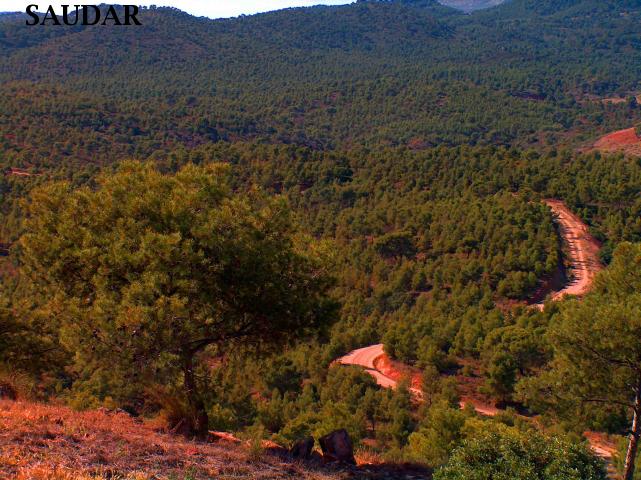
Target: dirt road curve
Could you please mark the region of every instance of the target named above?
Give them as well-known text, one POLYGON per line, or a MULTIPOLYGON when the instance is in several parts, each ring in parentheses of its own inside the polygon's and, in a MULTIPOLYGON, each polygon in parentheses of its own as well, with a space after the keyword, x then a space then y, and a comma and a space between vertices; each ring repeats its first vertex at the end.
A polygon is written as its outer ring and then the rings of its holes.
MULTIPOLYGON (((576 296, 584 296, 589 290, 596 275, 602 268, 599 257, 599 244, 590 234, 588 228, 561 200, 548 199, 544 201, 556 216, 561 234, 564 240, 569 256, 571 281, 560 290, 551 293, 551 298, 556 301, 567 295, 576 296)), ((397 381, 381 372, 376 366, 377 360, 385 355, 383 343, 355 350, 337 360, 339 364, 359 366, 376 379, 379 386, 386 388, 396 388, 397 381)), ((605 458, 611 458, 615 448, 604 440, 597 438, 598 434, 591 433, 590 443, 596 454, 605 458)), ((470 403, 480 415, 494 416, 500 411, 491 405, 483 405, 470 399, 462 398, 461 408, 470 403)), ((420 389, 411 388, 413 394, 420 396, 420 389)), ((543 303, 536 305, 543 309, 543 303)))
MULTIPOLYGON (((353 351, 343 357, 339 358, 337 362, 344 365, 353 365, 363 367, 368 374, 374 377, 378 385, 384 388, 395 388, 397 385, 397 381, 384 374, 376 368, 375 364, 377 360, 386 355, 382 343, 359 349, 353 351)), ((588 439, 591 447, 595 454, 607 460, 611 459, 616 451, 616 447, 609 441, 599 434, 594 432, 587 432, 586 436, 588 439)), ((501 411, 492 405, 485 405, 464 397, 460 403, 461 408, 464 408, 469 402, 480 415, 489 416, 495 416, 501 411)), ((420 402, 421 391, 415 388, 409 389, 420 402)))
MULTIPOLYGON (((338 359, 337 364, 360 366, 369 374, 374 377, 378 385, 384 388, 396 388, 398 383, 397 379, 401 376, 401 372, 387 372, 391 377, 382 372, 377 365, 377 360, 384 360, 383 356, 389 360, 385 353, 383 344, 379 344, 354 350, 345 356, 338 359)), ((465 398, 461 402, 461 408, 464 408, 467 403, 470 403, 479 414, 491 416, 495 415, 499 411, 495 407, 482 405, 465 398)), ((411 393, 420 401, 423 392, 418 388, 410 388, 411 393)))
POLYGON ((552 300, 561 300, 565 295, 582 296, 588 292, 596 275, 602 268, 599 257, 599 244, 589 232, 588 228, 561 200, 548 199, 544 201, 555 215, 570 258, 571 270, 570 269, 571 281, 564 288, 552 294, 552 300))
MULTIPOLYGON (((560 232, 566 245, 570 259, 571 271, 571 281, 560 290, 552 293, 552 300, 561 300, 565 295, 580 296, 585 295, 589 290, 596 275, 602 268, 599 257, 599 244, 590 234, 588 228, 561 200, 548 199, 544 201, 554 213, 558 221, 560 232)), ((356 350, 336 360, 340 364, 361 366, 374 377, 380 386, 388 388, 394 388, 397 382, 377 369, 376 360, 385 355, 383 344, 378 344, 356 350)), ((536 305, 542 309, 543 303, 536 305)))
POLYGON ((367 372, 376 379, 377 384, 385 388, 394 388, 398 382, 386 376, 375 368, 375 360, 385 354, 383 344, 378 344, 355 350, 345 356, 338 359, 337 362, 346 365, 354 365, 363 367, 367 372))

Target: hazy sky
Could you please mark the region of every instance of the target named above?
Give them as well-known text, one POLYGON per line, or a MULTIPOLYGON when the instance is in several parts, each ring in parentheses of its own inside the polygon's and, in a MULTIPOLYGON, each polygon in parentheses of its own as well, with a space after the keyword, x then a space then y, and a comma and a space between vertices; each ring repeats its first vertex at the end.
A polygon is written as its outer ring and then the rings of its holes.
POLYGON ((213 18, 228 17, 274 10, 296 6, 309 6, 321 4, 334 5, 350 3, 350 0, 172 0, 159 0, 146 2, 133 0, 101 0, 97 1, 87 0, 77 1, 41 0, 0 0, 0 11, 24 11, 29 4, 39 5, 39 11, 45 11, 50 4, 57 7, 61 4, 90 4, 111 3, 168 6, 172 6, 197 16, 205 16, 213 18))

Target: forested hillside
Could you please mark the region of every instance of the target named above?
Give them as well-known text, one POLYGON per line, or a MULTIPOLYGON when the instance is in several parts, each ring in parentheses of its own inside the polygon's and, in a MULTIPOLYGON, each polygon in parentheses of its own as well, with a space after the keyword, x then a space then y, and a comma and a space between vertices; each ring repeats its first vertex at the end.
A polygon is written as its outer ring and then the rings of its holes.
POLYGON ((490 8, 501 4, 505 0, 441 0, 440 3, 444 4, 444 5, 459 9, 466 12, 470 12, 486 8, 490 8))
MULTIPOLYGON (((344 6, 299 8, 225 20, 198 19, 170 7, 143 9, 140 28, 25 27, 22 15, 0 15, 0 252, 9 254, 0 258, 0 381, 28 399, 62 398, 71 408, 122 408, 133 415, 160 418, 168 430, 205 437, 208 429, 239 432, 285 444, 345 427, 359 450, 386 461, 415 461, 441 470, 436 479, 468 478, 465 449, 483 449, 485 443, 532 453, 533 468, 556 465, 539 478, 570 479, 577 468, 588 478, 604 478, 601 466, 577 443, 586 429, 624 435, 631 415, 630 393, 592 405, 583 384, 559 399, 549 391, 570 370, 564 337, 579 317, 589 326, 598 303, 616 324, 602 327, 603 333, 617 332, 616 342, 634 337, 635 327, 611 312, 636 303, 635 282, 620 288, 638 260, 628 242, 641 243, 641 162, 637 157, 585 151, 603 133, 636 125, 641 115, 635 96, 641 91, 641 3, 630 0, 515 0, 467 14, 432 0, 367 0, 344 6), (584 310, 573 300, 531 307, 549 293, 551 283, 572 281, 564 235, 544 199, 557 198, 580 216, 600 245, 600 259, 606 268, 584 310), (417 405, 406 383, 396 390, 381 390, 367 373, 332 362, 352 349, 382 342, 389 356, 423 371, 422 405, 417 405), (472 389, 493 403, 539 419, 537 425, 510 411, 491 421, 459 408, 460 388, 472 389), (558 447, 544 452, 548 440, 558 447)), ((586 359, 584 364, 617 378, 623 385, 629 378, 586 359)), ((450 2, 465 10, 498 2, 450 2)), ((509 469, 506 478, 530 478, 524 465, 520 474, 509 469)), ((633 340, 619 351, 635 352, 633 340)))
MULTIPOLYGON (((518 0, 495 9, 464 15, 429 1, 360 2, 348 6, 295 9, 238 19, 213 21, 193 18, 172 9, 145 10, 145 27, 121 31, 116 29, 21 28, 22 22, 4 22, 0 31, 3 111, 16 115, 17 98, 27 97, 30 107, 21 109, 20 132, 2 126, 7 153, 28 155, 38 162, 37 148, 71 139, 76 150, 66 155, 84 161, 105 161, 104 133, 119 155, 150 153, 169 144, 194 144, 217 140, 259 139, 327 148, 355 145, 404 145, 416 148, 446 144, 552 144, 583 139, 632 124, 640 115, 626 105, 603 105, 588 96, 626 95, 637 90, 639 9, 634 2, 597 2, 585 0, 561 3, 551 12, 543 3, 518 0), (74 136, 85 136, 91 127, 93 141, 80 143, 74 136)), ((60 144, 49 154, 59 160, 66 153, 60 144)))

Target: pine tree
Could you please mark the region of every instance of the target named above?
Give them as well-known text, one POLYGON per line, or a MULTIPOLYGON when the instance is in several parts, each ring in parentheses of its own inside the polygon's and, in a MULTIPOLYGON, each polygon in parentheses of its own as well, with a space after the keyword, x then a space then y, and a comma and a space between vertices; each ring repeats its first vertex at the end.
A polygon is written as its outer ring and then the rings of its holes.
POLYGON ((537 380, 539 391, 547 396, 549 402, 562 412, 571 412, 577 403, 601 404, 608 406, 620 406, 626 409, 631 416, 629 440, 624 470, 624 480, 633 480, 636 455, 641 434, 641 332, 641 245, 624 243, 616 249, 613 264, 597 278, 597 291, 582 301, 569 302, 561 312, 561 317, 551 329, 550 338, 555 353, 550 368, 537 380))
POLYGON ((282 200, 267 198, 254 191, 246 195, 234 194, 228 185, 228 168, 219 164, 206 167, 186 166, 174 175, 163 175, 148 164, 125 163, 115 174, 99 176, 96 189, 73 189, 63 182, 35 190, 27 207, 28 217, 21 243, 24 252, 22 269, 48 298, 51 314, 61 325, 61 340, 76 354, 77 370, 92 375, 94 371, 106 378, 118 377, 117 383, 128 387, 146 381, 171 382, 171 372, 181 372, 183 389, 192 416, 190 420, 194 433, 205 436, 209 424, 196 373, 201 353, 211 346, 232 349, 237 345, 263 346, 283 343, 321 327, 334 313, 334 303, 325 296, 331 283, 317 247, 297 234, 289 209, 282 200))

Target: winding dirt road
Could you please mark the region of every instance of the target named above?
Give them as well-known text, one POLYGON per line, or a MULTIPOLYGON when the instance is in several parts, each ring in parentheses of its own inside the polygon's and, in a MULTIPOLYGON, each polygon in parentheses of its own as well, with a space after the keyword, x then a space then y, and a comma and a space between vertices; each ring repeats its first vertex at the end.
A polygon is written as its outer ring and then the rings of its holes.
MULTIPOLYGON (((557 301, 562 299, 566 296, 583 296, 589 291, 596 275, 602 268, 599 257, 599 244, 589 232, 588 226, 566 206, 563 201, 554 199, 547 199, 543 202, 551 209, 559 226, 560 233, 566 246, 569 257, 571 273, 571 280, 560 290, 552 292, 551 296, 552 300, 557 301)), ((376 379, 379 385, 386 388, 392 388, 396 386, 396 381, 379 370, 376 365, 376 360, 385 355, 383 343, 355 350, 336 361, 341 364, 361 366, 376 379)), ((542 308, 544 304, 540 303, 536 305, 542 308)))
MULTIPOLYGON (((378 344, 358 349, 353 351, 337 360, 338 364, 360 366, 375 379, 378 385, 384 388, 396 388, 398 382, 390 376, 393 372, 388 372, 389 376, 379 370, 376 365, 382 363, 388 363, 381 360, 389 360, 385 353, 383 344, 378 344)), ((595 432, 586 432, 586 436, 594 453, 609 462, 615 454, 616 450, 616 446, 603 435, 595 432)), ((471 398, 461 397, 460 407, 463 408, 468 404, 472 406, 478 414, 491 417, 497 415, 501 410, 491 405, 487 405, 479 402, 471 398)), ((410 388, 411 392, 419 402, 423 393, 417 388, 410 388)), ((401 372, 396 372, 395 378, 401 376, 401 372)))
MULTIPOLYGON (((555 216, 559 226, 560 233, 566 246, 569 257, 571 280, 560 290, 551 292, 552 301, 562 300, 565 296, 583 296, 589 291, 596 275, 602 268, 599 257, 599 244, 589 232, 588 226, 583 223, 579 217, 570 211, 562 201, 554 199, 547 199, 543 201, 551 209, 555 216)), ((375 379, 378 385, 384 388, 396 388, 397 380, 391 377, 400 377, 390 372, 384 373, 376 366, 386 362, 378 362, 387 358, 383 344, 378 344, 355 350, 336 360, 339 364, 360 366, 375 379)), ((614 446, 604 440, 599 438, 597 434, 590 432, 589 441, 594 452, 598 455, 607 459, 611 458, 615 450, 614 446)), ((471 398, 463 398, 461 402, 461 409, 469 402, 480 415, 493 416, 500 411, 492 405, 484 405, 471 398)), ((421 394, 420 389, 411 388, 412 393, 419 399, 421 394)), ((544 304, 540 303, 535 306, 542 309, 544 304)))
MULTIPOLYGON (((571 280, 561 289, 551 293, 552 300, 557 301, 562 299, 566 296, 583 296, 589 291, 596 275, 602 268, 599 257, 599 244, 589 232, 588 226, 566 206, 563 201, 555 199, 547 199, 543 202, 551 209, 558 223, 560 232, 568 252, 571 272, 571 280)), ((396 380, 380 371, 375 364, 377 360, 385 355, 383 343, 355 350, 337 360, 339 364, 361 366, 374 377, 379 385, 386 388, 394 388, 397 384, 396 380)), ((538 303, 538 307, 543 309, 543 303, 538 303)))
POLYGON ((599 258, 599 252, 600 246, 598 242, 589 232, 589 227, 561 201, 554 199, 547 199, 543 201, 552 210, 557 220, 561 235, 567 248, 570 264, 571 281, 560 290, 552 293, 552 299, 556 301, 561 299, 567 295, 574 296, 583 296, 589 291, 597 273, 603 268, 599 258))
POLYGON ((368 373, 376 379, 378 385, 385 388, 395 388, 397 384, 397 381, 385 375, 376 368, 375 361, 379 358, 385 355, 383 343, 359 349, 353 351, 347 355, 338 359, 337 362, 346 365, 354 365, 363 367, 367 373, 368 373))

